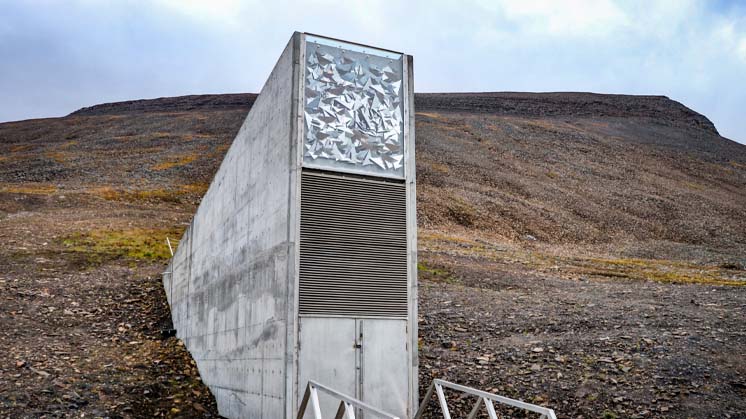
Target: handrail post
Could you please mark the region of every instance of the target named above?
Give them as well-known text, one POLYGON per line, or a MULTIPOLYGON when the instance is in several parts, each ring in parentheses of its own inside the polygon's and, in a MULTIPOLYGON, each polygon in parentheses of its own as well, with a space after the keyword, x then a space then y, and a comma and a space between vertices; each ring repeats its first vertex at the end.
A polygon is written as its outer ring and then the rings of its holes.
POLYGON ((354 409, 353 405, 343 400, 340 403, 339 407, 335 416, 335 419, 355 419, 354 409))
POLYGON ((446 419, 451 419, 450 413, 444 393, 443 389, 440 383, 435 384, 437 394, 440 404, 443 416, 446 419))
POLYGON ((310 399, 312 411, 315 419, 322 419, 318 393, 320 391, 340 401, 340 404, 337 410, 335 419, 355 419, 355 409, 360 409, 360 411, 369 413, 377 417, 385 419, 400 419, 400 418, 369 405, 359 400, 322 385, 309 379, 306 392, 300 406, 297 419, 302 419, 310 399))
POLYGON ((488 412, 489 415, 491 419, 497 419, 497 415, 492 401, 486 398, 482 398, 487 408, 488 412))
POLYGON ((312 384, 308 383, 301 403, 299 407, 297 418, 298 419, 303 419, 310 395, 310 389, 311 385, 312 384))
POLYGON ((497 419, 498 415, 494 406, 495 402, 540 414, 542 419, 556 419, 555 412, 549 408, 489 393, 468 387, 452 383, 439 379, 434 379, 430 386, 413 419, 420 419, 427 406, 431 399, 434 390, 437 394, 438 399, 444 419, 451 419, 450 412, 447 403, 443 388, 447 388, 458 391, 465 394, 476 396, 477 400, 466 419, 474 419, 476 416, 482 403, 484 403, 490 419, 497 419))
POLYGON ((310 388, 311 396, 311 403, 314 415, 314 419, 322 419, 318 397, 317 389, 313 386, 311 384, 310 388))
POLYGON ((467 415, 467 419, 474 419, 479 410, 479 408, 482 404, 482 398, 477 398, 476 402, 473 407, 468 416, 467 415))
POLYGON ((345 402, 341 400, 334 418, 337 419, 343 419, 345 412, 345 402))
POLYGON ((434 390, 435 384, 434 380, 430 385, 413 419, 420 419, 426 408, 432 396, 434 390))
POLYGON ((174 254, 173 249, 170 241, 168 237, 169 236, 166 236, 166 241, 171 255, 173 258, 174 254))

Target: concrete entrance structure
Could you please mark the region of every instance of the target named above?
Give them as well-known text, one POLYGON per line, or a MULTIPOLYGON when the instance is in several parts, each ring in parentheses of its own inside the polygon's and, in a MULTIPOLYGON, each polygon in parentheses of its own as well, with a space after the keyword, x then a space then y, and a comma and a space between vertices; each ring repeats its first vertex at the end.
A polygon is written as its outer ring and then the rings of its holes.
POLYGON ((294 418, 307 381, 311 379, 403 418, 413 416, 417 405, 416 230, 412 56, 307 34, 295 33, 280 57, 224 159, 193 220, 183 236, 163 279, 176 331, 196 361, 202 377, 216 397, 221 415, 231 418, 294 418))

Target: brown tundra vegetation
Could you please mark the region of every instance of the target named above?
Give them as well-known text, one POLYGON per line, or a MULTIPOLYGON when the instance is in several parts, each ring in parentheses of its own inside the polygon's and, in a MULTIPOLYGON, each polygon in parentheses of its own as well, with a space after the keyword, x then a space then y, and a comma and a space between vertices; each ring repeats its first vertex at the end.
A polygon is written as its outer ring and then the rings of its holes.
MULTIPOLYGON (((722 137, 707 118, 666 97, 585 94, 467 93, 461 94, 420 94, 416 96, 420 296, 420 394, 433 378, 441 378, 554 408, 561 418, 746 418, 746 172, 746 147, 722 137)), ((191 96, 95 105, 64 117, 0 123, 0 417, 217 417, 216 407, 195 366, 179 340, 162 331, 170 329, 170 316, 159 278, 169 254, 164 238, 179 239, 255 97, 248 94, 191 96)), ((461 412, 470 408, 471 400, 454 397, 450 402, 461 412)))

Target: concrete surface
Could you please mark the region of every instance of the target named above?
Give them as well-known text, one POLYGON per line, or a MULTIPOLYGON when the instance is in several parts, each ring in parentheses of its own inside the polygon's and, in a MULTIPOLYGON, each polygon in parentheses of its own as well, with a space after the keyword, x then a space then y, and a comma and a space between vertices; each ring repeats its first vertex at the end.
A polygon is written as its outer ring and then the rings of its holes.
POLYGON ((215 395, 221 415, 228 417, 277 418, 286 416, 287 368, 288 325, 293 323, 289 310, 289 265, 294 259, 289 227, 291 187, 291 157, 295 154, 295 142, 291 140, 291 119, 293 100, 293 55, 299 38, 296 34, 286 47, 237 135, 188 229, 181 240, 171 263, 173 274, 164 277, 175 329, 196 361, 202 378, 215 395))
MULTIPOLYGON (((404 417, 409 417, 417 407, 417 302, 416 232, 414 136, 411 57, 404 56, 404 127, 407 236, 407 315, 395 318, 348 316, 300 316, 297 311, 300 256, 299 251, 301 182, 304 115, 303 110, 304 85, 301 73, 305 57, 301 34, 296 33, 285 49, 227 153, 192 222, 182 238, 163 280, 177 333, 195 360, 203 380, 215 395, 220 414, 229 418, 293 418, 309 378, 404 417), (364 329, 367 337, 360 341, 364 329)), ((326 414, 333 414, 336 408, 330 400, 322 400, 326 414)))

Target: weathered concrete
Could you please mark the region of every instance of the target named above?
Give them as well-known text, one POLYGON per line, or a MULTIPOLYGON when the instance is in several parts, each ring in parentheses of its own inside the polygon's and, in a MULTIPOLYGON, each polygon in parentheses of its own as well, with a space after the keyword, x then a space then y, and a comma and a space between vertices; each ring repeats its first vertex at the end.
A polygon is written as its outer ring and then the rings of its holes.
POLYGON ((288 330, 293 324, 288 298, 292 284, 289 265, 294 261, 294 245, 290 236, 290 200, 294 193, 295 143, 291 117, 293 113, 294 71, 293 53, 297 53, 298 33, 285 49, 227 153, 191 224, 181 240, 171 263, 173 275, 166 275, 164 281, 172 311, 175 328, 194 358, 203 379, 215 395, 221 415, 229 417, 275 418, 286 417, 286 389, 288 330))
MULTIPOLYGON (((405 175, 394 181, 405 185, 407 246, 406 313, 391 317, 353 315, 349 313, 325 316, 298 313, 301 221, 301 176, 303 172, 305 35, 296 32, 285 49, 227 153, 190 226, 184 234, 163 280, 177 333, 195 359, 202 378, 215 395, 221 415, 231 418, 293 418, 309 378, 405 417, 412 415, 417 403, 416 227, 412 77, 411 56, 400 55, 403 65, 403 121, 401 130, 404 148, 405 175)), ((348 293, 365 304, 364 294, 348 293)), ((325 407, 334 407, 329 400, 321 400, 325 407)), ((378 182, 373 174, 367 182, 378 182)))

